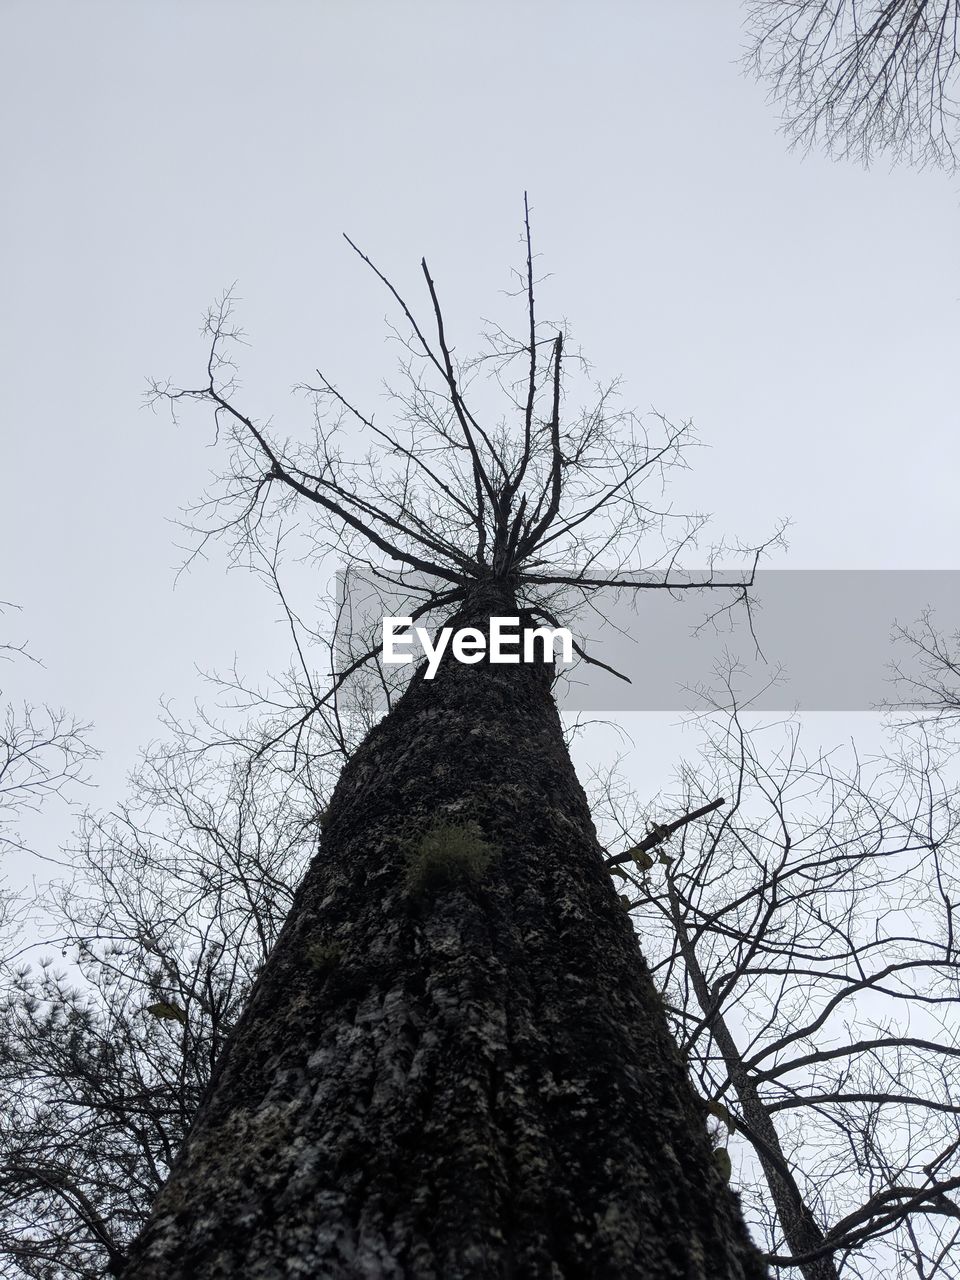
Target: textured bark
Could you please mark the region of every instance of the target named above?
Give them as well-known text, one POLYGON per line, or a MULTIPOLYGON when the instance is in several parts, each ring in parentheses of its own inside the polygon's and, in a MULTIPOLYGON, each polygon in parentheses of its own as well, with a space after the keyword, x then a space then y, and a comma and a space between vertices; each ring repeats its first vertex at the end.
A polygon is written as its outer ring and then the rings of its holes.
MULTIPOLYGON (((578 1277, 729 1280, 767 1275, 745 1231, 737 1203, 712 1162, 704 1121, 631 927, 612 888, 585 799, 564 744, 547 668, 532 666, 466 666, 450 661, 430 683, 419 678, 349 761, 335 790, 319 851, 219 1068, 191 1135, 123 1274, 143 1280, 400 1277, 547 1280, 578 1277), (436 827, 472 822, 498 851, 486 868, 418 886, 410 881, 411 850, 436 827)), ((495 584, 475 595, 456 623, 485 626, 489 614, 517 614, 508 591, 495 584)))

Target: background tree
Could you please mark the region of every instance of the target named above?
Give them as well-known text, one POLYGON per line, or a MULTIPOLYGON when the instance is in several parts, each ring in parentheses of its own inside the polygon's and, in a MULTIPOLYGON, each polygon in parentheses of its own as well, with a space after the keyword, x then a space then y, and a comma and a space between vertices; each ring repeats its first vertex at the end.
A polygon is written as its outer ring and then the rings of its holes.
POLYGON ((179 734, 149 755, 135 780, 134 801, 112 818, 86 819, 73 860, 74 875, 55 891, 47 913, 57 927, 62 969, 46 959, 38 968, 21 965, 9 986, 0 1045, 0 1222, 0 1275, 44 1278, 103 1276, 105 1266, 117 1270, 130 1239, 141 1225, 196 1112, 214 1063, 288 911, 294 884, 315 842, 318 795, 301 790, 306 773, 292 779, 275 765, 213 750, 182 725, 179 734))
MULTIPOLYGON (((23 830, 23 824, 54 798, 66 799, 87 779, 87 765, 98 754, 88 742, 89 728, 60 709, 23 702, 18 708, 12 701, 0 705, 0 856, 37 854, 23 830)), ((0 988, 6 1001, 15 954, 24 941, 24 932, 29 922, 29 903, 25 895, 9 890, 6 880, 0 880, 0 988)), ((14 1170, 5 1161, 8 1135, 17 1127, 13 1112, 21 1104, 16 1087, 8 1096, 0 1120, 0 1148, 5 1153, 0 1168, 0 1206, 5 1207, 5 1187, 14 1170)), ((25 643, 0 642, 0 661, 22 660, 37 663, 25 643)), ((7 1247, 8 1221, 5 1216, 0 1227, 0 1265, 6 1269, 11 1259, 7 1247)), ((0 1074, 8 1078, 7 1035, 0 1036, 0 1074)), ((8 1222, 14 1234, 23 1226, 22 1218, 8 1222)), ((0 615, 15 608, 8 604, 0 604, 0 615)))
POLYGON ((911 626, 897 625, 893 634, 902 656, 891 664, 896 697, 885 705, 896 726, 901 729, 922 728, 948 748, 955 746, 957 729, 960 724, 960 631, 946 632, 938 625, 933 610, 927 609, 911 626))
MULTIPOLYGON (((61 709, 24 702, 18 707, 12 702, 3 702, 0 689, 0 860, 14 854, 36 853, 22 833, 22 823, 31 814, 35 814, 55 796, 62 799, 86 781, 86 767, 97 754, 88 741, 89 726, 81 723, 61 709)), ((8 944, 16 924, 22 917, 25 904, 21 896, 9 890, 5 879, 0 879, 0 947, 8 944)), ((21 660, 38 664, 25 643, 0 642, 0 663, 21 660)), ((0 617, 17 607, 8 603, 0 602, 0 617)))
MULTIPOLYGON (((28 851, 29 847, 18 830, 18 820, 28 813, 37 811, 52 797, 60 797, 86 780, 86 766, 97 754, 88 742, 89 726, 81 723, 61 709, 24 703, 19 708, 12 702, 3 703, 0 725, 0 856, 28 851)), ((0 642, 0 661, 21 660, 39 664, 25 643, 0 642)), ((8 603, 0 602, 0 616, 16 608, 8 603)))
MULTIPOLYGON (((431 682, 419 668, 400 699, 348 760, 331 799, 320 846, 214 1075, 189 1137, 130 1257, 128 1274, 193 1277, 293 1265, 320 1274, 631 1274, 745 1276, 764 1272, 708 1147, 704 1122, 632 932, 613 891, 551 695, 552 667, 541 662, 505 666, 445 661, 431 682)), ((433 314, 432 340, 378 269, 409 327, 409 388, 398 427, 381 427, 319 374, 313 439, 304 447, 285 441, 237 407, 227 341, 236 335, 226 301, 210 315, 207 381, 195 390, 155 389, 174 409, 191 400, 211 407, 233 457, 206 527, 256 547, 269 513, 309 509, 315 549, 337 548, 378 579, 418 600, 411 616, 486 629, 492 615, 519 616, 525 629, 553 619, 561 589, 588 603, 601 588, 691 586, 670 575, 680 548, 672 536, 653 557, 640 551, 670 520, 642 491, 679 455, 686 433, 658 420, 659 438, 630 414, 614 411, 608 391, 588 410, 572 413, 564 407, 565 331, 537 327, 529 230, 522 288, 528 323, 522 340, 492 330, 483 360, 465 368, 455 363, 432 277, 421 264, 433 314), (349 414, 377 450, 351 462, 338 428, 349 414), (508 397, 506 418, 476 408, 483 374, 508 397)), ((727 580, 743 596, 750 573, 727 580)), ((709 573, 697 589, 723 581, 709 573)))
MULTIPOLYGON (((772 1263, 812 1279, 959 1275, 952 1251, 960 1231, 960 1081, 954 1023, 960 972, 953 931, 953 906, 957 899, 957 797, 940 758, 922 738, 867 771, 856 758, 848 773, 831 757, 804 758, 795 724, 748 731, 735 705, 727 716, 714 716, 703 757, 682 772, 680 791, 658 801, 660 812, 708 810, 694 823, 679 822, 671 838, 657 825, 637 848, 608 857, 608 865, 623 878, 646 950, 697 1083, 724 1143, 746 1152, 747 1169, 739 1175, 751 1220, 761 1222, 772 1263)), ((607 776, 599 782, 597 811, 624 838, 642 830, 641 808, 632 790, 607 776)))
POLYGON ((823 142, 830 152, 869 162, 879 151, 922 164, 931 163, 953 168, 957 158, 957 104, 955 98, 960 58, 958 24, 960 9, 953 0, 747 0, 747 24, 751 42, 746 64, 771 86, 772 97, 783 107, 786 135, 805 148, 823 142))

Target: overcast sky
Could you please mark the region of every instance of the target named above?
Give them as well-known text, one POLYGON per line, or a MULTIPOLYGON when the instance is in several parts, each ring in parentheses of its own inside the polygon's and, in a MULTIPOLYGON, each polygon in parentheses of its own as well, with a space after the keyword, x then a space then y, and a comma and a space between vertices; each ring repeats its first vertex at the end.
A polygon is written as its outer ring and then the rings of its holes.
MULTIPOLYGON (((289 390, 319 365, 358 400, 375 404, 394 357, 384 338, 388 299, 340 238, 347 230, 411 296, 418 296, 420 254, 428 255, 460 350, 469 349, 484 316, 501 309, 519 254, 523 189, 530 191, 544 314, 565 315, 600 376, 623 375, 627 402, 695 423, 706 447, 677 491, 677 505, 714 512, 716 533, 760 541, 783 516, 794 522, 782 568, 959 568, 956 490, 960 449, 955 390, 960 288, 958 182, 939 173, 862 168, 788 152, 763 89, 740 73, 741 7, 732 0, 622 3, 283 2, 6 3, 0 41, 4 187, 0 598, 22 605, 8 636, 28 640, 47 667, 5 670, 5 694, 60 703, 96 724, 101 804, 113 804, 138 747, 152 737, 161 695, 188 709, 199 688, 196 668, 225 667, 235 655, 252 675, 283 665, 288 645, 271 600, 243 573, 226 574, 218 552, 175 584, 178 510, 202 493, 217 455, 201 418, 177 427, 141 408, 147 375, 198 381, 205 352, 197 330, 205 307, 234 280, 251 346, 243 355, 244 404, 285 431, 306 422, 306 408, 289 390)), ((641 733, 655 741, 662 716, 641 733)))

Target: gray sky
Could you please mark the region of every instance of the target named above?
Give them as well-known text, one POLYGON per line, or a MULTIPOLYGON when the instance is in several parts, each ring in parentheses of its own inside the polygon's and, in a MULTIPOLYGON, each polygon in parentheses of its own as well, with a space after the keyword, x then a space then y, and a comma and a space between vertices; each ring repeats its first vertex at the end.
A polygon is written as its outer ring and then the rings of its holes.
MULTIPOLYGON (((2 457, 0 597, 22 605, 10 638, 28 638, 47 667, 4 672, 6 694, 61 703, 96 724, 101 804, 112 804, 138 747, 151 738, 162 694, 187 710, 199 688, 196 671, 239 661, 252 675, 283 665, 288 645, 271 600, 243 573, 226 575, 218 552, 175 585, 177 509, 201 495, 217 456, 197 416, 177 429, 141 407, 146 375, 199 380, 204 352, 197 330, 205 307, 235 279, 252 347, 243 354, 244 404, 291 430, 307 421, 306 407, 288 393, 318 365, 361 402, 375 405, 394 356, 384 341, 388 300, 340 238, 346 229, 412 297, 419 297, 419 255, 427 253, 459 347, 468 349, 518 263, 523 189, 530 191, 545 313, 566 316, 600 376, 624 375, 627 402, 695 422, 707 446, 676 492, 678 506, 715 512, 717 533, 762 540, 781 516, 794 520, 783 568, 959 568, 956 490, 960 445, 953 384, 960 312, 958 182, 939 173, 874 170, 788 153, 762 89, 739 72, 741 6, 731 0, 673 3, 289 3, 5 3, 0 18, 3 167, 2 457)), ((636 765, 640 790, 655 789, 666 753, 647 749, 636 765)), ((639 736, 659 743, 664 717, 651 717, 639 736)))

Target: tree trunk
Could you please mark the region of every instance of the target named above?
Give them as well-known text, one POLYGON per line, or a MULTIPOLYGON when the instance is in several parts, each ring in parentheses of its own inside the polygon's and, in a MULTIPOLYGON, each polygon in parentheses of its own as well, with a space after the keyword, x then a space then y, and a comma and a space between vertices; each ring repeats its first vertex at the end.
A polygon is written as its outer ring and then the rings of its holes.
MULTIPOLYGON (((732 1195, 713 1163, 702 1114, 630 925, 606 872, 588 808, 563 740, 547 667, 444 662, 432 682, 417 674, 407 692, 346 765, 332 799, 318 854, 218 1068, 193 1130, 123 1273, 132 1280, 278 1280, 282 1277, 557 1280, 580 1277, 724 1280, 767 1276, 732 1195)), ((489 615, 517 616, 515 601, 502 584, 478 590, 454 623, 486 629, 489 615)))

